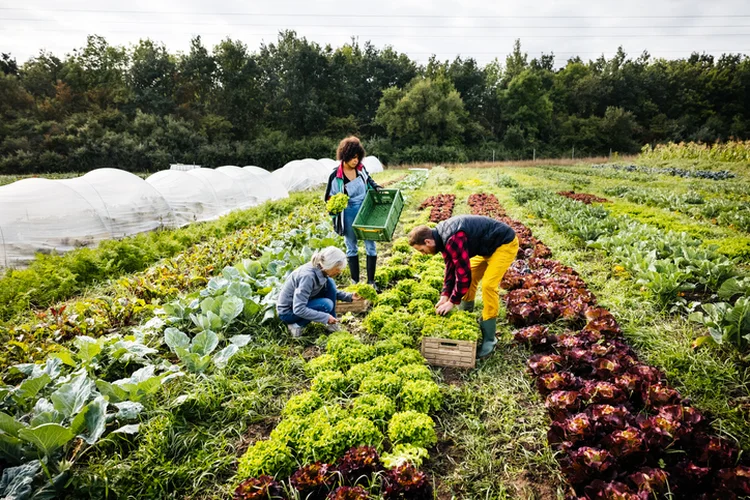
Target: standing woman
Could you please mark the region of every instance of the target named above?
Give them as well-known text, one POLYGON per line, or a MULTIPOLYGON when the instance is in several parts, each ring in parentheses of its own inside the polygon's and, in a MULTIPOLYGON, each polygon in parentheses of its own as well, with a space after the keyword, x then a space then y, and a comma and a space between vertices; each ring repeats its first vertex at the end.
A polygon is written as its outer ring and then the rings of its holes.
MULTIPOLYGON (((360 275, 360 269, 358 255, 358 240, 352 227, 358 211, 365 198, 368 189, 381 190, 380 186, 370 177, 361 161, 365 156, 365 151, 358 137, 350 136, 341 141, 337 150, 337 159, 341 164, 330 174, 325 194, 325 201, 335 194, 344 193, 349 196, 348 204, 343 213, 343 234, 345 239, 347 259, 352 279, 355 283, 359 281, 360 275)), ((375 241, 365 240, 367 275, 368 284, 375 286, 375 274, 377 259, 375 241)))

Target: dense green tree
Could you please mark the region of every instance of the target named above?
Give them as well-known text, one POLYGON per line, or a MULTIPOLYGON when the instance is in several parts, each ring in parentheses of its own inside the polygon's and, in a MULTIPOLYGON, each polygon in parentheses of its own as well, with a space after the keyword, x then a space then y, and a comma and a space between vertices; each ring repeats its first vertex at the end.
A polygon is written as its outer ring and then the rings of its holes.
POLYGON ((199 162, 209 166, 252 163, 273 169, 300 157, 332 156, 337 142, 344 134, 359 134, 370 152, 387 162, 459 161, 530 157, 534 149, 538 156, 567 156, 574 147, 577 155, 638 151, 643 144, 662 141, 747 139, 750 135, 750 57, 729 53, 718 57, 696 53, 687 58, 671 60, 651 57, 648 51, 631 58, 621 47, 613 57, 586 61, 574 56, 557 68, 554 53, 530 59, 517 40, 503 62, 496 59, 483 66, 468 57, 442 61, 433 56, 424 67, 390 47, 381 48, 354 40, 340 47, 321 46, 289 31, 280 33, 277 40, 252 51, 239 40, 225 39, 214 47, 205 47, 200 37, 193 38, 187 53, 172 54, 161 44, 146 39, 131 47, 112 46, 102 36, 90 35, 84 46, 63 57, 43 51, 20 65, 10 54, 0 52, 0 173, 35 173, 47 171, 80 171, 109 165, 131 170, 156 170, 176 161, 199 162))

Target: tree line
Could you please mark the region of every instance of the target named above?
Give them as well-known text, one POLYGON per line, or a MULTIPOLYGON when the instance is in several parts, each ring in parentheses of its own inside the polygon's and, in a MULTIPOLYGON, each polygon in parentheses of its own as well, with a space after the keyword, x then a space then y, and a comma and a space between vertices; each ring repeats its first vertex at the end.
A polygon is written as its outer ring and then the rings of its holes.
POLYGON ((556 68, 554 53, 530 59, 517 41, 505 61, 495 60, 481 67, 472 57, 441 61, 433 57, 422 66, 391 47, 379 49, 370 44, 353 42, 337 48, 321 46, 290 31, 280 33, 277 40, 252 51, 239 40, 226 39, 209 51, 197 36, 186 53, 171 54, 165 45, 146 39, 131 47, 112 46, 101 36, 89 36, 86 45, 61 58, 44 51, 20 65, 9 53, 0 57, 0 174, 82 171, 112 166, 132 171, 152 171, 167 168, 170 163, 195 163, 207 166, 255 164, 273 170, 294 159, 332 156, 338 139, 351 133, 361 136, 369 153, 379 156, 384 163, 451 162, 566 156, 574 149, 577 156, 636 152, 645 144, 672 141, 717 141, 750 138, 750 57, 727 53, 718 58, 696 53, 682 60, 653 59, 647 52, 630 59, 621 48, 614 57, 585 61, 577 56, 556 68))

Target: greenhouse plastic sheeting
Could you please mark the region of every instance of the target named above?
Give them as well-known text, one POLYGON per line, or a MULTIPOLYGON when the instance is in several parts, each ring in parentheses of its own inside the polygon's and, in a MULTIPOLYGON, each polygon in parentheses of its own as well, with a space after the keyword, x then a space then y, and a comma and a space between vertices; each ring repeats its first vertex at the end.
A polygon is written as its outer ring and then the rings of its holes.
POLYGON ((113 237, 117 238, 148 231, 163 227, 172 227, 176 225, 169 206, 161 194, 142 178, 126 171, 108 168, 93 170, 79 178, 60 180, 59 182, 76 191, 96 209, 101 219, 113 237))
POLYGON ((242 206, 245 202, 244 198, 245 196, 243 189, 235 180, 220 172, 211 169, 203 168, 187 171, 187 175, 194 176, 207 182, 213 190, 220 204, 223 208, 222 213, 227 213, 234 209, 242 206))
POLYGON ((49 253, 53 251, 62 252, 85 246, 90 246, 112 236, 96 209, 83 197, 74 190, 59 181, 35 178, 22 180, 0 187, 0 267, 20 267, 31 261, 37 252, 49 253))
POLYGON ((323 183, 327 183, 330 174, 332 169, 329 169, 326 164, 320 161, 310 158, 308 158, 301 161, 310 166, 310 168, 314 168, 318 172, 319 178, 323 183))
POLYGON ((272 172, 272 176, 278 180, 289 192, 294 192, 319 187, 325 183, 327 179, 323 179, 322 165, 316 160, 295 160, 288 163, 282 168, 272 172))
POLYGON ((374 156, 366 156, 362 161, 369 174, 372 174, 382 172, 384 171, 384 167, 378 158, 374 156))
POLYGON ((332 170, 338 167, 339 163, 335 160, 328 158, 322 158, 318 160, 318 161, 324 165, 328 170, 329 175, 332 170))
POLYGON ((262 177, 266 177, 270 175, 272 173, 271 172, 267 170, 257 166, 251 165, 247 166, 244 166, 243 169, 247 170, 253 173, 262 177))
POLYGON ((259 177, 264 183, 264 189, 267 190, 271 200, 277 200, 287 198, 289 197, 288 189, 280 183, 278 179, 271 175, 271 172, 265 170, 254 166, 247 166, 242 168, 259 177))
POLYGON ((223 166, 217 168, 216 171, 220 172, 235 180, 243 189, 245 193, 246 201, 243 205, 245 207, 256 206, 272 198, 267 188, 265 179, 259 176, 237 166, 223 166))
POLYGON ((169 206, 178 226, 183 226, 193 222, 206 221, 216 219, 224 210, 224 206, 220 203, 210 185, 203 179, 188 175, 186 171, 170 170, 165 170, 156 173, 147 178, 146 182, 153 186, 163 197, 169 206))

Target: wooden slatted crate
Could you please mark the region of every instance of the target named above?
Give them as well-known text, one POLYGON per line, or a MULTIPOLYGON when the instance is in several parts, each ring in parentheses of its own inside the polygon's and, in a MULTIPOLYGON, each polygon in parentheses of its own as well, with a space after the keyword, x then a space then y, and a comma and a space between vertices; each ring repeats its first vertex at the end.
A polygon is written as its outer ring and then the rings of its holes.
POLYGON ((477 342, 456 340, 441 338, 426 337, 422 339, 421 350, 422 354, 430 365, 437 366, 461 368, 474 368, 476 365, 476 356, 477 342))
POLYGON ((359 299, 351 302, 346 302, 338 301, 336 307, 336 314, 344 314, 348 312, 356 313, 360 313, 365 312, 369 307, 371 303, 367 300, 363 299, 359 299))

